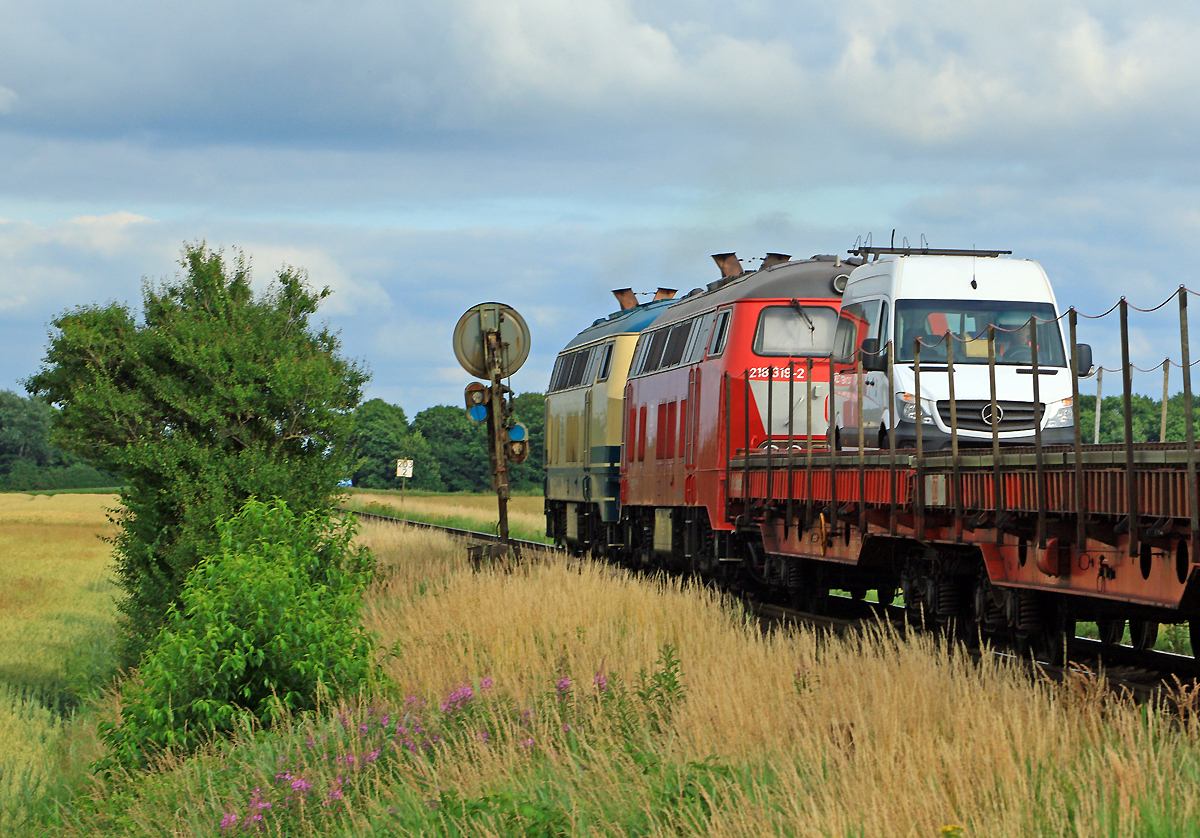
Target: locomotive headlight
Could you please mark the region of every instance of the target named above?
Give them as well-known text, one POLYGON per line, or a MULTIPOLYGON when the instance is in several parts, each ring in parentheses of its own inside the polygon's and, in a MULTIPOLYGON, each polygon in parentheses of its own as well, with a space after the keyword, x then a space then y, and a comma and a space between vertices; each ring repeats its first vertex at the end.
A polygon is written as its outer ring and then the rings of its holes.
POLYGON ((1044 426, 1045 429, 1072 427, 1074 422, 1072 403, 1071 397, 1048 404, 1046 411, 1048 418, 1044 426))

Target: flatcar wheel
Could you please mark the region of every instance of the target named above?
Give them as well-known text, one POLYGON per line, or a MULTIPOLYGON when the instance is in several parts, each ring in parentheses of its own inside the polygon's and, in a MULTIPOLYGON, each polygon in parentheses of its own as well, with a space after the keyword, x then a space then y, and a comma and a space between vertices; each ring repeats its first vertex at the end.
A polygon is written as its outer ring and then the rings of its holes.
POLYGON ((1145 650, 1152 649, 1157 639, 1159 623, 1155 621, 1145 620, 1135 620, 1131 619, 1129 623, 1132 647, 1138 650, 1145 650))
POLYGON ((868 589, 855 587, 849 589, 851 599, 857 601, 861 601, 865 599, 868 589))
POLYGON ((1189 621, 1189 636, 1193 657, 1200 659, 1200 619, 1194 619, 1189 621))
POLYGON ((1124 634, 1125 624, 1125 620, 1116 618, 1105 618, 1097 621, 1099 640, 1102 644, 1113 646, 1119 645, 1124 634))
POLYGON ((888 587, 886 588, 878 588, 876 592, 877 593, 878 603, 882 606, 887 606, 893 603, 897 595, 897 589, 894 587, 888 587))

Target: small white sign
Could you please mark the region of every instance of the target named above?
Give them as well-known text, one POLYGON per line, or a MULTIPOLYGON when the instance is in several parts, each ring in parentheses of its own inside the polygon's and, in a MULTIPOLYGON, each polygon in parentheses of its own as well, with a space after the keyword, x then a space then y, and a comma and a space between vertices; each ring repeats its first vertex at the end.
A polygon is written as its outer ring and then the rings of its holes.
POLYGON ((413 459, 398 459, 397 464, 396 477, 411 478, 413 475, 413 459))

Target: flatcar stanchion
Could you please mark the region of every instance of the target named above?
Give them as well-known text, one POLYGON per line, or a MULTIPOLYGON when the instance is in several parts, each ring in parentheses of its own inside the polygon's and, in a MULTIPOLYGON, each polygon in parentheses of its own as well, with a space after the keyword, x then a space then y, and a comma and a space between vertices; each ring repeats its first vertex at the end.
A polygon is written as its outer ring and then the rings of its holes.
POLYGON ((921 362, 920 358, 921 340, 918 336, 914 341, 914 388, 915 414, 916 474, 916 536, 919 541, 925 540, 925 496, 923 450, 923 436, 922 432, 923 418, 921 399, 920 376, 921 362))
POLYGON ((1119 314, 1121 341, 1124 424, 1124 444, 1126 464, 1125 482, 1126 494, 1126 508, 1129 542, 1129 556, 1139 556, 1137 517, 1138 513, 1137 489, 1135 481, 1131 397, 1132 397, 1132 369, 1130 359, 1128 327, 1128 304, 1125 297, 1121 297, 1119 304, 1119 314))
MULTIPOLYGON (((837 429, 836 375, 834 367, 834 357, 831 353, 827 358, 829 377, 828 418, 826 433, 830 468, 830 494, 829 515, 826 526, 835 531, 839 524, 838 513, 839 511, 836 474, 837 449, 839 441, 837 429)), ((824 553, 826 545, 822 544, 822 552, 824 553)))
POLYGON ((993 505, 996 512, 995 528, 997 545, 1002 545, 1004 540, 1002 522, 1007 513, 1005 509, 999 439, 1000 415, 997 396, 995 341, 995 325, 989 324, 987 328, 990 398, 990 416, 988 420, 992 433, 993 497, 993 505))
POLYGON ((890 418, 888 432, 889 464, 890 503, 889 516, 889 534, 894 536, 897 532, 897 492, 896 431, 896 410, 894 380, 894 360, 893 343, 890 339, 887 344, 887 391, 888 397, 891 402, 888 411, 890 418))
POLYGON ((793 508, 794 490, 793 486, 794 468, 794 389, 795 364, 794 359, 789 359, 788 410, 788 455, 786 508, 784 523, 784 539, 788 538, 793 519, 793 508))
POLYGON ((863 419, 863 378, 864 374, 863 355, 861 346, 857 353, 856 375, 857 379, 857 415, 856 419, 858 426, 858 467, 859 471, 858 500, 858 527, 861 534, 866 532, 866 479, 865 456, 865 431, 863 419))
POLYGON ((961 477, 959 457, 957 405, 955 389, 953 346, 953 337, 948 329, 943 339, 946 341, 947 361, 948 393, 950 406, 951 452, 951 480, 954 497, 953 503, 954 513, 954 534, 956 542, 961 541, 963 528, 963 508, 961 490, 961 477))
MULTIPOLYGON (((524 425, 516 422, 512 414, 510 391, 502 382, 520 369, 529 355, 530 339, 528 327, 516 311, 503 303, 491 302, 475 305, 463 314, 454 330, 453 343, 456 356, 463 368, 474 377, 489 381, 487 386, 472 382, 465 390, 467 408, 472 419, 487 422, 490 468, 498 502, 499 549, 517 558, 517 548, 509 538, 507 502, 510 495, 509 462, 522 463, 528 454, 529 443, 524 425)), ((476 567, 482 558, 496 555, 497 551, 490 545, 477 545, 469 549, 469 555, 476 567)))
POLYGON ((773 472, 772 468, 773 438, 773 396, 774 364, 769 364, 768 368, 766 450, 766 487, 765 504, 771 504, 773 497, 773 472))
POLYGON ((812 410, 812 384, 813 360, 810 356, 807 360, 806 375, 806 483, 805 506, 805 529, 811 528, 813 521, 812 506, 813 486, 813 446, 812 423, 813 419, 812 410))
POLYGON ((1187 318, 1187 289, 1180 285, 1179 292, 1182 379, 1184 406, 1186 461, 1187 465, 1187 492, 1190 521, 1190 543, 1189 558, 1190 562, 1200 561, 1200 498, 1198 494, 1195 448, 1194 416, 1191 380, 1191 370, 1188 319, 1187 318))
POLYGON ((1029 320, 1031 335, 1032 386, 1032 396, 1034 411, 1035 475, 1035 497, 1037 508, 1037 527, 1036 540, 1039 549, 1045 549, 1047 541, 1046 534, 1046 506, 1045 469, 1043 445, 1043 436, 1041 430, 1043 409, 1040 397, 1040 368, 1039 364, 1037 318, 1032 315, 1029 320))
POLYGON ((1080 369, 1078 354, 1077 331, 1077 310, 1072 306, 1068 312, 1068 319, 1071 353, 1070 371, 1072 386, 1073 438, 1075 487, 1074 494, 1076 514, 1076 551, 1083 552, 1087 545, 1086 535, 1087 515, 1082 456, 1082 432, 1080 424, 1080 408, 1079 377, 1088 371, 1080 369))

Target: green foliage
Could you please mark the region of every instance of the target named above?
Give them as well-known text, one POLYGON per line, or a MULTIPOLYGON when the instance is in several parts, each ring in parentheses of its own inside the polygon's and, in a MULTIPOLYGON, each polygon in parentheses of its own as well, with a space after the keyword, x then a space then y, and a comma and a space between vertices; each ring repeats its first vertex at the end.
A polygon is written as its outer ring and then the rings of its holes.
POLYGON ((338 482, 351 471, 350 430, 366 374, 338 355, 339 339, 326 329, 316 330, 308 322, 329 290, 309 291, 304 272, 285 267, 265 294, 252 294, 249 267, 239 253, 227 266, 222 254, 200 244, 185 247, 181 263, 187 274, 170 283, 144 285, 143 323, 123 304, 78 307, 57 317, 43 370, 26 381, 27 389, 62 409, 54 415, 52 441, 100 469, 121 475, 126 481, 115 541, 117 578, 127 597, 121 605, 127 638, 126 661, 134 661, 161 623, 195 563, 218 548, 212 522, 232 516, 248 496, 280 496, 294 511, 328 510, 338 482))
POLYGON ((118 486, 121 479, 92 468, 71 455, 50 444, 49 437, 54 410, 44 399, 38 397, 24 398, 10 391, 0 391, 0 490, 27 491, 118 486))
MULTIPOLYGON (((474 422, 463 407, 439 405, 420 412, 413 418, 412 429, 428 440, 438 464, 445 491, 456 492, 491 491, 486 422, 474 422)), ((510 475, 510 488, 514 491, 541 489, 543 485, 544 439, 544 394, 534 392, 513 397, 513 419, 525 424, 529 432, 530 453, 525 463, 512 465, 510 475)))
POLYGON ((232 732, 251 718, 268 727, 282 712, 314 709, 322 694, 352 691, 364 684, 373 670, 373 640, 357 621, 361 592, 371 576, 372 558, 365 548, 352 546, 353 522, 338 525, 313 511, 297 518, 281 500, 269 505, 251 498, 236 517, 219 525, 220 551, 200 563, 189 576, 178 607, 169 610, 166 623, 142 662, 136 677, 124 683, 122 720, 101 728, 113 761, 129 767, 145 765, 147 754, 161 749, 190 751, 214 735, 232 732))
POLYGON ((396 460, 401 459, 414 459, 413 477, 406 482, 409 488, 440 491, 443 487, 439 461, 434 455, 431 445, 419 432, 411 429, 402 408, 387 403, 380 399, 373 399, 362 404, 355 412, 352 438, 359 461, 352 478, 356 487, 380 489, 401 488, 402 480, 396 476, 396 460))
MULTIPOLYGON (((1134 442, 1155 442, 1160 441, 1162 427, 1162 401, 1138 394, 1131 394, 1131 416, 1134 442)), ((1109 395, 1102 398, 1099 442, 1112 444, 1124 442, 1124 416, 1123 397, 1119 395, 1109 395)), ((1182 392, 1168 398, 1167 407, 1166 441, 1183 441, 1185 437, 1185 402, 1182 392)), ((1095 442, 1095 395, 1080 395, 1080 425, 1082 441, 1086 444, 1095 442)), ((1200 397, 1193 396, 1194 420, 1197 424, 1196 433, 1200 436, 1200 397)))

